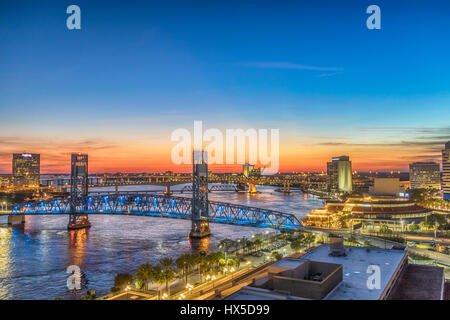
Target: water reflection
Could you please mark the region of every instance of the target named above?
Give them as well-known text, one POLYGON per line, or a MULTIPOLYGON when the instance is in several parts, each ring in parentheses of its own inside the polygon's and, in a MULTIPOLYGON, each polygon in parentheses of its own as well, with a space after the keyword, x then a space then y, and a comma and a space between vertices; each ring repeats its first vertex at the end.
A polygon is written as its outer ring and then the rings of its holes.
POLYGON ((188 239, 188 248, 192 249, 191 250, 191 253, 195 253, 197 252, 204 251, 208 253, 211 251, 211 246, 210 248, 211 242, 211 237, 204 237, 206 238, 198 239, 188 239))
POLYGON ((0 279, 0 297, 12 298, 12 289, 13 284, 7 284, 4 280, 4 278, 10 278, 12 274, 13 270, 13 266, 11 264, 11 257, 12 245, 10 245, 11 242, 13 229, 5 227, 0 227, 0 270, 2 275, 0 279))
POLYGON ((72 230, 68 231, 70 238, 70 258, 71 264, 79 266, 83 266, 84 260, 86 253, 87 239, 90 229, 80 229, 76 230, 72 230))

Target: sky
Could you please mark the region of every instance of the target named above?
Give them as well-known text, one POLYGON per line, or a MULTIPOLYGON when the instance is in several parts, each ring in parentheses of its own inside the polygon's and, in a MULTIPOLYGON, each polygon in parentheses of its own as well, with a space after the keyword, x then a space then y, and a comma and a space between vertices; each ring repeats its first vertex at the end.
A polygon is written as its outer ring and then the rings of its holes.
MULTIPOLYGON (((189 166, 175 166, 171 160, 171 150, 176 143, 170 140, 172 131, 182 127, 192 131, 194 120, 202 120, 204 128, 233 129, 280 129, 280 171, 322 171, 333 156, 350 155, 354 170, 407 170, 409 162, 418 161, 440 161, 441 150, 450 137, 450 1, 381 0, 335 1, 143 1, 95 0, 47 1, 1 0, 0 5, 0 173, 11 173, 12 152, 41 153, 41 173, 69 172, 70 152, 85 152, 89 154, 91 172, 145 172, 189 170, 189 166), (81 30, 68 30, 66 8, 74 3, 81 8, 81 30), (381 30, 368 30, 366 8, 374 3, 381 8, 381 30)), ((216 171, 236 170, 239 166, 213 166, 216 171)))

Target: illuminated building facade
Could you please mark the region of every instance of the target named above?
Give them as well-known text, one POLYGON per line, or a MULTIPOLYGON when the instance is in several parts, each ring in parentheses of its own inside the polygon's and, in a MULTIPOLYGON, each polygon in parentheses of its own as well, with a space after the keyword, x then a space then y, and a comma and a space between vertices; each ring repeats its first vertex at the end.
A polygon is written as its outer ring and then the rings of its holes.
POLYGON ((14 186, 20 188, 35 188, 39 187, 40 179, 40 155, 38 154, 18 153, 20 154, 13 154, 12 165, 12 170, 13 176, 14 186))
POLYGON ((352 193, 352 165, 350 160, 348 156, 332 157, 332 161, 327 163, 328 189, 331 191, 352 193))
POLYGON ((245 177, 249 177, 251 172, 254 170, 254 165, 250 164, 243 164, 243 176, 245 177))
POLYGON ((442 150, 442 165, 443 169, 442 184, 442 188, 444 193, 443 196, 444 200, 450 200, 450 141, 449 141, 445 144, 445 148, 446 149, 442 150))
POLYGON ((398 229, 403 229, 402 223, 405 225, 412 222, 416 223, 422 221, 426 216, 430 215, 432 211, 417 205, 413 202, 402 199, 395 199, 388 197, 350 197, 345 202, 339 201, 328 201, 324 208, 312 210, 305 218, 302 222, 305 225, 338 229, 345 228, 349 228, 360 223, 364 227, 371 229, 375 229, 382 225, 388 225, 398 229))
POLYGON ((410 164, 409 169, 410 167, 410 185, 411 189, 427 188, 440 189, 440 164, 433 162, 416 162, 410 164))

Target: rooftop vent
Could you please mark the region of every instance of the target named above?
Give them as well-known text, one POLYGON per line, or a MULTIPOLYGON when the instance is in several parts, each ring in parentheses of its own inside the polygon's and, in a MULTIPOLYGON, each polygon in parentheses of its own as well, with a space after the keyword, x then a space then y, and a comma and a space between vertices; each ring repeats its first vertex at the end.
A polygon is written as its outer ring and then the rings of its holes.
POLYGON ((332 256, 337 257, 346 256, 344 245, 343 238, 338 236, 331 236, 330 239, 330 251, 329 255, 332 256))

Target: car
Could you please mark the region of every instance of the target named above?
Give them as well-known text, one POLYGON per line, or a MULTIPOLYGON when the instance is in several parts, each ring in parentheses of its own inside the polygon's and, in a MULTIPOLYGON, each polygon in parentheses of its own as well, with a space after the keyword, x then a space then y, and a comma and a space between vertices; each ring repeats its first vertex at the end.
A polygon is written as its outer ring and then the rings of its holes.
POLYGON ((416 245, 416 247, 422 249, 433 250, 434 248, 433 246, 427 243, 420 243, 416 245))
POLYGON ((408 241, 407 244, 408 247, 412 247, 416 246, 416 242, 412 241, 408 241))

